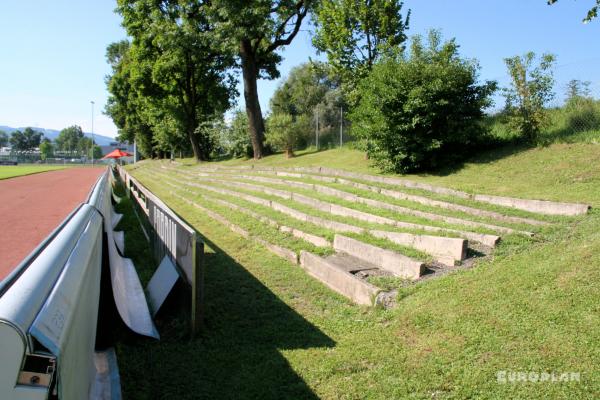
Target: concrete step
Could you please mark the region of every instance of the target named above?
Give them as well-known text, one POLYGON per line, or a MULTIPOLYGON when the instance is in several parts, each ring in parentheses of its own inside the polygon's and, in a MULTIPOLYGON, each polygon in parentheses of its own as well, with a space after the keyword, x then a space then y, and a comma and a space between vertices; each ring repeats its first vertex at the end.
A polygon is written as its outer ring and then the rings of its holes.
POLYGON ((362 276, 388 276, 393 275, 389 272, 381 269, 376 265, 344 253, 337 253, 325 258, 327 261, 352 274, 356 274, 360 271, 362 276))
POLYGON ((425 263, 411 258, 390 250, 385 249, 375 246, 341 235, 335 235, 333 246, 336 251, 344 253, 357 258, 365 262, 374 264, 379 268, 390 272, 399 277, 416 280, 425 272, 425 263))
POLYGON ((300 256, 300 266, 310 275, 317 279, 330 288, 335 291, 350 299, 355 303, 368 306, 380 303, 379 299, 384 297, 385 293, 379 288, 355 276, 336 264, 326 259, 305 251, 301 251, 300 256))

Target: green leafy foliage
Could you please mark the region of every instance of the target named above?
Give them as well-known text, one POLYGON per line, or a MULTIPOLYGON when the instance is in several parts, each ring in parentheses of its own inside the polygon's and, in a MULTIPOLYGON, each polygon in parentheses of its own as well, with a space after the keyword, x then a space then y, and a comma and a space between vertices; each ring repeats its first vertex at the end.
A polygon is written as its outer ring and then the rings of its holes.
POLYGON ((287 158, 294 157, 293 148, 298 143, 304 132, 308 129, 309 123, 307 118, 303 116, 297 116, 295 117, 287 113, 279 113, 273 114, 267 119, 267 143, 277 149, 284 150, 287 158))
POLYGON ((300 65, 292 69, 286 80, 276 89, 270 102, 271 110, 274 114, 282 113, 291 115, 296 119, 302 119, 303 132, 299 132, 298 145, 306 144, 314 131, 314 125, 310 122, 318 118, 319 124, 319 136, 327 138, 340 124, 340 108, 346 108, 341 91, 340 85, 337 79, 332 78, 332 72, 327 64, 318 62, 308 62, 300 65))
POLYGON ((79 144, 85 139, 84 134, 81 127, 76 125, 71 126, 61 130, 58 136, 55 140, 56 144, 58 150, 63 151, 68 151, 72 152, 78 150, 84 147, 79 144))
POLYGON ((360 144, 377 166, 386 171, 405 172, 439 167, 445 163, 465 156, 473 146, 480 143, 486 133, 481 122, 484 109, 491 105, 490 95, 496 90, 496 83, 490 81, 478 85, 478 64, 473 60, 466 60, 459 57, 458 46, 454 40, 443 43, 439 32, 431 31, 426 46, 418 35, 413 38, 409 56, 398 55, 386 57, 374 65, 372 72, 359 86, 362 97, 357 107, 350 115, 354 135, 360 140, 360 144))
POLYGON ((230 99, 235 92, 234 79, 228 71, 233 64, 233 59, 213 37, 215 26, 208 20, 207 3, 184 0, 163 1, 158 8, 153 0, 120 0, 116 11, 123 16, 123 25, 132 39, 131 44, 119 43, 109 46, 106 57, 113 68, 113 74, 108 81, 108 87, 113 99, 109 104, 108 113, 115 116, 115 123, 128 136, 144 136, 140 148, 146 153, 153 147, 162 152, 191 148, 196 159, 208 160, 212 151, 213 142, 200 127, 205 123, 221 116, 230 104, 230 99), (133 109, 132 118, 126 115, 133 109))
POLYGON ((264 123, 258 97, 257 82, 258 78, 269 79, 274 79, 279 77, 278 65, 282 57, 276 52, 281 48, 290 44, 298 33, 305 17, 315 1, 311 0, 216 0, 210 2, 209 14, 215 27, 213 40, 218 43, 222 43, 229 53, 237 56, 242 70, 245 104, 249 118, 248 125, 255 159, 262 158, 264 150, 264 123))
POLYGON ((54 147, 52 143, 48 140, 44 140, 39 146, 40 156, 41 160, 45 160, 49 158, 53 157, 54 151, 54 147))
POLYGON ((589 97, 577 96, 569 99, 564 107, 564 111, 566 115, 568 127, 574 132, 580 132, 594 130, 600 130, 600 102, 589 97))
MULTIPOLYGON (((119 130, 118 140, 123 141, 136 142, 138 151, 145 157, 152 157, 153 151, 153 145, 152 128, 144 117, 144 111, 146 102, 144 96, 137 91, 135 87, 151 87, 151 81, 148 73, 142 75, 138 69, 136 75, 132 75, 134 68, 129 51, 131 42, 124 40, 109 44, 107 48, 106 57, 108 62, 112 69, 112 74, 106 78, 107 88, 110 94, 104 111, 113 121, 119 130)), ((146 97, 150 94, 145 92, 146 97)))
POLYGON ((511 124, 520 131, 523 137, 531 143, 536 143, 541 130, 548 121, 548 116, 545 108, 547 103, 553 99, 555 95, 553 91, 554 80, 552 70, 555 63, 555 56, 551 54, 543 54, 538 64, 536 65, 536 55, 531 51, 522 56, 514 56, 505 60, 511 80, 511 87, 504 89, 504 95, 506 99, 506 110, 511 118, 511 124))
POLYGON ((7 133, 3 131, 0 131, 0 147, 5 147, 7 146, 9 142, 9 138, 7 133))
POLYGON ((249 134, 248 117, 246 112, 241 110, 236 110, 233 114, 232 119, 229 125, 220 130, 219 143, 224 153, 234 158, 247 157, 252 157, 253 152, 249 134))
MULTIPOLYGON (((595 0, 596 5, 592 6, 589 11, 588 11, 586 16, 583 20, 584 23, 587 23, 591 21, 596 18, 597 18, 599 9, 600 9, 600 0, 595 0)), ((551 5, 557 2, 559 0, 547 0, 547 4, 551 5)))
POLYGON ((341 77, 346 92, 352 98, 356 98, 357 93, 352 93, 359 80, 366 76, 376 61, 391 49, 395 49, 403 45, 407 38, 404 32, 408 28, 410 13, 403 19, 401 12, 404 2, 396 0, 378 0, 366 1, 344 0, 322 0, 316 10, 314 17, 316 32, 313 42, 318 50, 327 54, 328 59, 337 76, 341 77))
POLYGON ((43 133, 36 131, 29 127, 26 127, 23 131, 17 130, 13 132, 10 138, 10 143, 13 149, 19 151, 29 151, 37 148, 40 144, 43 137, 43 133))
POLYGON ((88 155, 88 157, 92 158, 92 154, 95 160, 99 160, 103 155, 102 150, 100 146, 94 144, 93 148, 89 150, 88 155))

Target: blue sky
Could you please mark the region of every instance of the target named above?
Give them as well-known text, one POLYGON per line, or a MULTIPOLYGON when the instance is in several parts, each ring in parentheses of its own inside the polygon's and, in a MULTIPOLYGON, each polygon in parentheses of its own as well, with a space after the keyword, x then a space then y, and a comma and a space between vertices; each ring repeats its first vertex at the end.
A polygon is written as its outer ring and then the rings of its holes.
MULTIPOLYGON (((110 119, 101 113, 107 98, 104 76, 110 72, 104 58, 107 44, 125 37, 118 15, 114 14, 115 2, 110 0, 53 0, 4 1, 0 9, 0 49, 2 57, 0 64, 0 125, 19 126, 35 126, 58 129, 75 124, 81 125, 86 132, 91 130, 91 100, 95 100, 94 132, 114 137, 117 130, 110 119)), ((552 52, 558 56, 556 75, 557 82, 556 91, 562 93, 567 80, 574 78, 592 81, 595 95, 600 96, 600 19, 584 26, 581 21, 593 0, 562 0, 553 6, 547 6, 545 0, 501 0, 492 1, 472 0, 405 0, 405 8, 412 8, 412 16, 409 34, 425 33, 429 28, 440 28, 446 38, 455 37, 464 56, 478 59, 482 68, 481 77, 506 83, 506 73, 503 58, 532 50, 537 53, 552 52)), ((284 77, 293 66, 313 58, 318 58, 310 43, 310 26, 307 24, 295 42, 283 51, 284 60, 280 69, 284 77)), ((278 81, 260 81, 259 94, 264 112, 278 81)), ((241 98, 237 106, 244 106, 241 98)))

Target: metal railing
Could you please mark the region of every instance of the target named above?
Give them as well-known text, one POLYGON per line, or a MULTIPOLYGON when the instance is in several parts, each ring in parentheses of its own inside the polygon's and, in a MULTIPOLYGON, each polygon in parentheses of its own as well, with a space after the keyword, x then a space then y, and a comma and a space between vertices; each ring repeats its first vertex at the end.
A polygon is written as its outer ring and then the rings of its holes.
POLYGON ((89 201, 101 197, 108 176, 104 174, 95 185, 87 203, 82 204, 3 281, 0 289, 0 398, 5 399, 45 399, 53 396, 62 399, 83 399, 88 398, 96 372, 94 364, 96 332, 102 263, 104 222, 102 213, 89 201))
POLYGON ((190 310, 190 327, 192 335, 196 334, 201 328, 203 320, 203 304, 204 280, 203 265, 204 245, 196 233, 195 229, 182 219, 174 212, 160 199, 138 181, 126 172, 124 168, 116 166, 119 179, 124 183, 128 196, 132 201, 146 235, 152 247, 156 261, 161 264, 149 284, 146 290, 153 313, 156 313, 167 293, 175 282, 171 279, 171 286, 167 287, 168 277, 181 277, 190 291, 186 303, 190 310), (170 271, 176 271, 176 276, 170 271))

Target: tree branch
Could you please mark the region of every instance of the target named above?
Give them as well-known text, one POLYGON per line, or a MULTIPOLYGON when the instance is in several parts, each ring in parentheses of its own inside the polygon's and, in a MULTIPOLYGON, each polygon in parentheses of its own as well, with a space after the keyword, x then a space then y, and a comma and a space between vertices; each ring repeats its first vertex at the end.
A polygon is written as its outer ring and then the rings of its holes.
POLYGON ((306 7, 305 0, 300 0, 296 5, 296 12, 292 14, 281 24, 277 30, 276 38, 271 45, 267 47, 266 53, 270 53, 279 47, 289 45, 293 40, 299 31, 303 20, 306 15, 308 11, 308 7, 306 7), (289 22, 295 15, 297 17, 294 26, 293 30, 288 35, 285 39, 281 38, 285 31, 285 28, 289 22))

